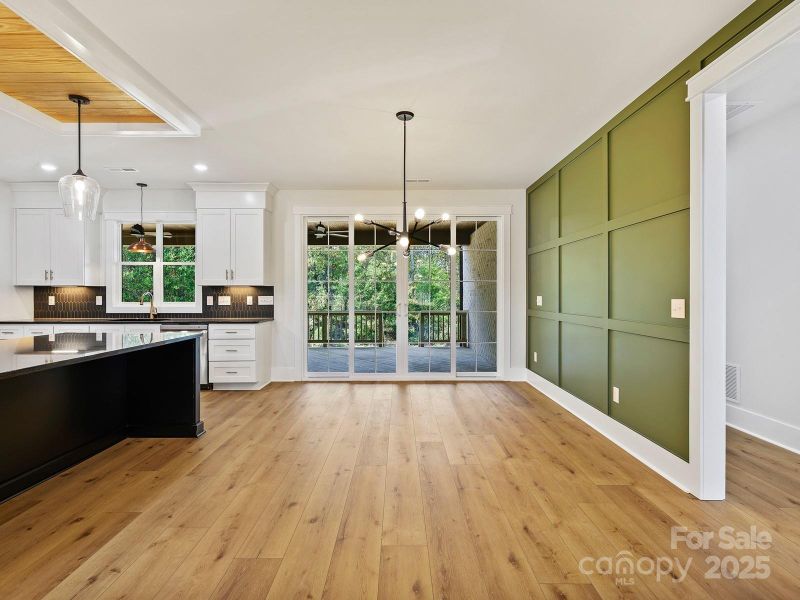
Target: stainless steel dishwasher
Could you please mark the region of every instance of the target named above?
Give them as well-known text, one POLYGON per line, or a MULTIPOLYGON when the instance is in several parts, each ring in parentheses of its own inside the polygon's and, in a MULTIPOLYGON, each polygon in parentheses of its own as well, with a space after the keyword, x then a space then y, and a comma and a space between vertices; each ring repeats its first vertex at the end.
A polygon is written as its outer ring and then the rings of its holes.
POLYGON ((160 323, 160 331, 164 332, 167 331, 202 331, 200 350, 201 386, 208 386, 208 326, 205 324, 178 324, 160 323))

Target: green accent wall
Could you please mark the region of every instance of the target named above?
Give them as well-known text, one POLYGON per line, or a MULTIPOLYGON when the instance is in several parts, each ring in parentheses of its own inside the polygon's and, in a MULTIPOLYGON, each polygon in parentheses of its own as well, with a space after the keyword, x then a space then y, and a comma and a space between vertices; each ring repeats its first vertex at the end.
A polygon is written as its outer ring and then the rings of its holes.
POLYGON ((685 100, 687 80, 764 22, 790 4, 792 0, 757 0, 527 189, 527 248, 528 368, 683 459, 689 460, 689 107, 685 100), (686 319, 673 319, 669 311, 672 298, 686 299, 686 319), (620 403, 611 402, 613 386, 620 389, 620 403))

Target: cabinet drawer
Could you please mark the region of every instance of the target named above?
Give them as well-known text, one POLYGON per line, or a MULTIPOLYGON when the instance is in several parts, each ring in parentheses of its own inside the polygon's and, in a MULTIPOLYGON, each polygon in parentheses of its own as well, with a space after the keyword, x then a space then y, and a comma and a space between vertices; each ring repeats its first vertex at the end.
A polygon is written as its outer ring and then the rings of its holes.
POLYGON ((54 325, 54 334, 65 333, 88 333, 90 330, 89 325, 83 324, 84 325, 76 324, 68 324, 64 325, 54 325))
POLYGON ((0 339, 13 339, 25 336, 24 335, 24 330, 23 326, 19 325, 0 325, 0 339))
POLYGON ((121 334, 125 332, 125 326, 121 324, 117 325, 113 324, 108 325, 104 324, 98 325, 91 325, 88 330, 92 333, 110 333, 121 334))
POLYGON ((210 340, 209 345, 209 361, 255 361, 255 340, 210 340))
POLYGON ((24 327, 24 336, 53 335, 54 331, 53 325, 29 325, 24 327))
POLYGON ((237 325, 229 325, 211 324, 209 327, 209 339, 231 340, 234 339, 255 339, 255 325, 251 324, 237 325))
POLYGON ((256 382, 256 366, 254 362, 211 362, 209 365, 209 382, 213 383, 236 382, 256 382))

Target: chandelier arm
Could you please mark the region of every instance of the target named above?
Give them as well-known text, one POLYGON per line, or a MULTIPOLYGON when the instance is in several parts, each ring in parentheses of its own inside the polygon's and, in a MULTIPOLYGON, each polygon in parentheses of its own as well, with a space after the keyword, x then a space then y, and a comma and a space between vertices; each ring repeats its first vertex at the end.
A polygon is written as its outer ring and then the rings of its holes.
POLYGON ((428 245, 439 249, 439 245, 431 242, 422 238, 418 237, 414 235, 409 235, 409 238, 414 240, 422 244, 428 245))
POLYGON ((437 219, 428 223, 417 229, 415 227, 415 231, 413 233, 417 232, 421 232, 436 224, 440 223, 443 221, 441 219, 437 219))
POLYGON ((375 222, 371 222, 372 225, 379 227, 387 231, 392 232, 398 235, 400 235, 399 231, 395 229, 379 223, 375 222))
POLYGON ((389 247, 395 245, 395 244, 396 243, 393 242, 385 244, 384 245, 369 252, 367 256, 374 256, 376 253, 389 247))

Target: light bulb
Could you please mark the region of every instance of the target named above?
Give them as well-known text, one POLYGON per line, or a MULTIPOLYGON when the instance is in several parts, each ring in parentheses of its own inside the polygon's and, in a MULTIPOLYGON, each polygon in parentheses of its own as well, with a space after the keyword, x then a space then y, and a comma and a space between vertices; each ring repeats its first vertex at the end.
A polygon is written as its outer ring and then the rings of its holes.
POLYGON ((360 213, 356 213, 358 214, 355 214, 354 219, 356 222, 363 222, 364 220, 364 215, 360 213))
POLYGON ((74 187, 76 191, 82 193, 85 189, 86 185, 84 181, 81 179, 77 179, 74 183, 74 187))
POLYGON ((414 215, 416 219, 420 220, 424 218, 425 214, 425 210, 423 208, 419 208, 415 211, 414 215))
POLYGON ((407 235, 403 234, 398 239, 398 244, 403 248, 408 248, 410 241, 407 235))
POLYGON ((449 213, 445 212, 443 214, 442 212, 441 219, 443 221, 448 221, 450 220, 450 216, 449 213))
POLYGON ((360 262, 364 262, 367 258, 367 254, 365 253, 361 253, 357 256, 357 260, 360 262))
POLYGON ((449 246, 447 249, 447 254, 450 256, 454 256, 456 253, 456 247, 454 246, 449 246))

